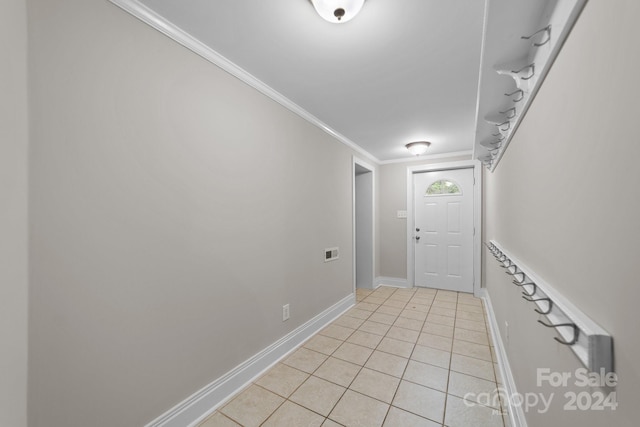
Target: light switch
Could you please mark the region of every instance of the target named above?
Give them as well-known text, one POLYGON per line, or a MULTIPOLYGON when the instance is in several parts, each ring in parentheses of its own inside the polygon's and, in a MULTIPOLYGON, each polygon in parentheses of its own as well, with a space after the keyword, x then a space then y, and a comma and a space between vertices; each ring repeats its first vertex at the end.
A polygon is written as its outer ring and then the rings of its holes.
POLYGON ((407 211, 405 210, 398 210, 397 213, 397 218, 400 219, 406 219, 407 217, 407 211))

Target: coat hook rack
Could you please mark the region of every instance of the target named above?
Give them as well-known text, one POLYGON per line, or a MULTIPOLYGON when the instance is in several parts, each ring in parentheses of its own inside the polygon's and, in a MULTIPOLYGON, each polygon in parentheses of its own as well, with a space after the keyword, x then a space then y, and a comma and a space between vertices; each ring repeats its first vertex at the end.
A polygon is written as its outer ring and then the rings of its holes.
MULTIPOLYGON (((497 131, 504 136, 505 140, 490 167, 490 172, 495 170, 529 109, 579 15, 588 0, 564 0, 551 7, 548 2, 531 2, 530 8, 520 10, 512 9, 508 20, 515 26, 500 26, 497 17, 504 17, 505 7, 510 4, 510 0, 493 0, 487 3, 487 16, 492 17, 497 25, 485 37, 485 50, 483 54, 482 73, 476 124, 483 118, 493 125, 500 122, 506 117, 511 121, 498 126, 498 130, 476 126, 477 139, 475 143, 476 148, 491 132, 494 137, 497 131), (526 28, 514 40, 513 28, 526 28), (516 43, 506 52, 503 47, 508 42, 510 47, 513 39, 516 43), (510 106, 506 107, 502 94, 508 98, 510 106), (494 72, 507 78, 495 79, 494 72), (513 111, 507 107, 517 106, 513 111)), ((483 156, 484 150, 479 147, 474 157, 483 156)))
POLYGON ((540 278, 522 262, 508 254, 497 242, 491 241, 486 246, 502 267, 507 269, 506 273, 513 277, 512 283, 522 289, 522 299, 535 305, 534 311, 538 314, 546 317, 547 323, 538 318, 538 322, 546 327, 555 329, 558 335, 553 339, 559 343, 569 347, 589 370, 593 372, 599 372, 603 369, 607 372, 613 372, 613 337, 582 312, 550 285, 540 278))

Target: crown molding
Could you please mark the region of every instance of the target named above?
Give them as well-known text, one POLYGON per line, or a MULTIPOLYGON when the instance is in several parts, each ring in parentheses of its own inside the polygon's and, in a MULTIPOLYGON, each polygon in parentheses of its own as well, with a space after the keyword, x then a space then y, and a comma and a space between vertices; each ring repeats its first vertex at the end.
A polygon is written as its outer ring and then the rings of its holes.
POLYGON ((137 0, 109 0, 109 1, 198 55, 272 99, 305 120, 319 128, 343 144, 375 163, 380 165, 380 160, 364 149, 320 120, 312 114, 226 58, 149 8, 137 0))
POLYGON ((432 160, 442 159, 446 158, 462 156, 473 156, 473 150, 468 150, 466 151, 462 151, 446 153, 429 155, 414 156, 409 158, 402 158, 387 160, 383 160, 378 162, 379 165, 382 165, 398 163, 421 162, 432 160))

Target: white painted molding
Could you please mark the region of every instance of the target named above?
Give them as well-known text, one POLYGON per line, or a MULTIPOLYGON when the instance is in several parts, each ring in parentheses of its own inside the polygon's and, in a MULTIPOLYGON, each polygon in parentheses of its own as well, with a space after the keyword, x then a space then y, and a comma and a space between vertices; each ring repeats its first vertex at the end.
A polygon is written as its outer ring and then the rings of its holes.
POLYGON ((195 427, 232 396, 302 344, 320 330, 355 304, 355 294, 351 294, 338 302, 255 355, 213 382, 195 393, 144 427, 195 427))
POLYGON ((348 147, 377 164, 381 163, 376 157, 343 135, 334 130, 319 119, 277 91, 192 36, 137 0, 108 0, 142 21, 164 34, 178 43, 242 81, 280 104, 310 123, 316 126, 348 147))
POLYGON ((381 286, 386 286, 400 288, 411 288, 407 280, 403 278, 398 278, 379 276, 375 278, 374 288, 376 289, 381 286))
MULTIPOLYGON (((355 156, 352 156, 352 259, 353 265, 353 292, 356 292, 356 264, 357 266, 356 257, 357 257, 356 250, 356 184, 355 179, 356 173, 355 169, 357 165, 363 167, 371 172, 372 176, 372 214, 372 231, 371 229, 373 246, 372 255, 372 278, 375 278, 376 258, 376 202, 377 204, 376 194, 377 190, 376 185, 377 178, 376 173, 376 168, 372 165, 355 156)), ((372 289, 376 287, 373 282, 371 284, 372 289)))
POLYGON ((387 160, 382 160, 378 162, 380 165, 400 163, 419 162, 434 160, 451 158, 452 157, 467 156, 471 159, 473 155, 473 150, 469 150, 467 151, 463 151, 446 153, 430 155, 414 156, 409 158, 402 158, 387 160))
POLYGON ((522 405, 514 405, 510 398, 516 395, 517 389, 507 356, 505 347, 500 334, 497 321, 495 317, 495 313, 492 306, 490 295, 486 288, 482 288, 478 293, 484 301, 489 321, 489 326, 491 335, 495 348, 498 361, 498 365, 503 382, 504 387, 507 395, 507 402, 509 406, 509 416, 511 427, 527 427, 526 417, 523 410, 522 405))
POLYGON ((426 161, 458 156, 473 156, 474 151, 472 150, 405 158, 400 158, 381 161, 372 154, 345 136, 336 131, 309 112, 288 98, 194 37, 137 0, 109 0, 109 1, 198 55, 272 99, 305 120, 319 128, 337 140, 366 158, 378 165, 397 163, 426 161))

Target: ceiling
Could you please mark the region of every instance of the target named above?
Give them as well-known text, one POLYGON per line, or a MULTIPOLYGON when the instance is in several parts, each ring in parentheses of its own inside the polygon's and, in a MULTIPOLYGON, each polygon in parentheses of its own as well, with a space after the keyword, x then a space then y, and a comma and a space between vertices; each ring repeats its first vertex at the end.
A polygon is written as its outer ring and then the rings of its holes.
POLYGON ((222 1, 200 0, 138 0, 160 19, 190 35, 293 104, 319 125, 345 142, 355 144, 370 154, 374 161, 388 161, 412 158, 403 145, 416 140, 432 141, 427 156, 473 151, 475 137, 485 2, 480 0, 367 0, 358 16, 345 24, 333 24, 321 19, 308 0, 232 0, 222 1))

